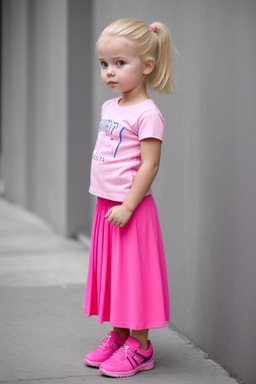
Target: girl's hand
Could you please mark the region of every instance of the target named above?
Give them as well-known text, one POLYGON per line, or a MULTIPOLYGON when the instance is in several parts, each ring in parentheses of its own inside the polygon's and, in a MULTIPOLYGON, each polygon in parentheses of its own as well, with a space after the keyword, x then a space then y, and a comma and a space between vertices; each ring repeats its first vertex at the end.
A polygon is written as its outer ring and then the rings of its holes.
POLYGON ((110 223, 116 226, 123 227, 124 227, 131 217, 133 212, 133 211, 128 208, 122 204, 123 205, 118 205, 111 208, 110 208, 105 216, 105 217, 109 222, 110 223))

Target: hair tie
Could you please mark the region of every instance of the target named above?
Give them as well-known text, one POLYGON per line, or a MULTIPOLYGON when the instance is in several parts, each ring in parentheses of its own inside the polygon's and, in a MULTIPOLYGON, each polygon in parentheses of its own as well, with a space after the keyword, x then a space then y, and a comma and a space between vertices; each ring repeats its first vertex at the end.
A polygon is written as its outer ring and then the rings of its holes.
POLYGON ((150 25, 149 26, 153 32, 156 32, 156 29, 155 28, 152 24, 150 25))

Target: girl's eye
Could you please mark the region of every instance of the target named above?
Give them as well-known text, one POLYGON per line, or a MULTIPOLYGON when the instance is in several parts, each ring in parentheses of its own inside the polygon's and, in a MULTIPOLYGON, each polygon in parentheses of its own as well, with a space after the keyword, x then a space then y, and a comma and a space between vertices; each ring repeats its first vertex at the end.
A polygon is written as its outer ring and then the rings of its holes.
POLYGON ((107 68, 108 64, 106 62, 102 62, 100 63, 101 67, 106 68, 107 68))
POLYGON ((124 61, 120 60, 117 62, 117 66, 120 67, 121 67, 126 63, 124 61))

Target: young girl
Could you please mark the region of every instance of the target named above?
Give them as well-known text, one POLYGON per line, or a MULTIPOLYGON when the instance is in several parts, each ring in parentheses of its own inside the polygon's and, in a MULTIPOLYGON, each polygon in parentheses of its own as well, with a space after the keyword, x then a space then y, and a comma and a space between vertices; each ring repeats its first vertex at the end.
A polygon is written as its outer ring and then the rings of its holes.
POLYGON ((171 92, 174 85, 173 74, 171 65, 170 40, 167 28, 159 22, 148 25, 142 21, 134 19, 123 19, 115 22, 104 29, 97 43, 97 49, 103 83, 114 92, 121 93, 121 97, 111 99, 103 104, 96 145, 92 157, 90 193, 98 197, 93 225, 89 266, 85 302, 85 311, 88 316, 98 315, 98 323, 109 322, 113 329, 95 350, 86 355, 85 360, 86 365, 99 367, 100 373, 113 377, 129 377, 139 371, 152 369, 154 365, 152 344, 148 338, 149 329, 164 327, 169 319, 169 308, 168 285, 164 252, 157 210, 151 192, 151 186, 159 167, 161 147, 165 125, 162 114, 147 93, 147 87, 162 92, 171 92))

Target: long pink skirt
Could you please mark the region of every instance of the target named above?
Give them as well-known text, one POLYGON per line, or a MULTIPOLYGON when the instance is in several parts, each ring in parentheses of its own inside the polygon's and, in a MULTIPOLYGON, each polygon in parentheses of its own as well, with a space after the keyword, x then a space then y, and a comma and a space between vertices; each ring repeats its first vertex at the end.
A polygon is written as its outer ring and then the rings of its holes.
POLYGON ((110 322, 110 326, 138 330, 165 327, 170 318, 167 273, 161 231, 156 207, 153 197, 149 195, 143 199, 134 212, 126 226, 122 228, 112 225, 104 217, 109 208, 120 203, 98 197, 92 232, 90 257, 84 309, 88 316, 98 315, 98 322, 101 323, 105 321, 110 322))

